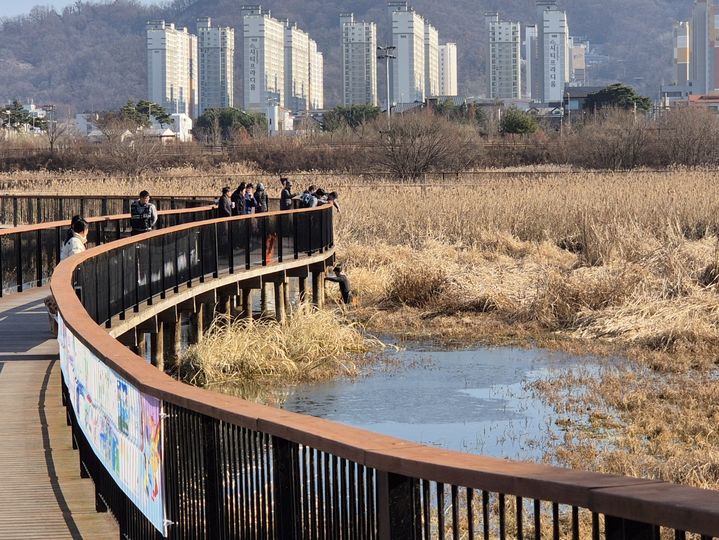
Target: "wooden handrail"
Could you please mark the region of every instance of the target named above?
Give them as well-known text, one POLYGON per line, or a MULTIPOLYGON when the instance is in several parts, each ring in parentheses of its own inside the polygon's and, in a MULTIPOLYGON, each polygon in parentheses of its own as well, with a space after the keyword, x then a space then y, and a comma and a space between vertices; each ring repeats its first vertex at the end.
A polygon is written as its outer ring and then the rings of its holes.
MULTIPOLYGON (((587 508, 591 511, 629 520, 648 523, 719 537, 719 492, 671 484, 666 482, 586 472, 530 463, 514 462, 427 447, 416 443, 374 433, 325 420, 280 410, 183 384, 151 366, 113 338, 89 316, 72 288, 75 269, 89 259, 132 244, 136 241, 228 221, 254 219, 256 214, 181 225, 96 247, 63 262, 57 267, 51 281, 51 288, 66 326, 100 359, 142 392, 178 406, 216 419, 314 448, 374 469, 399 475, 587 508)), ((316 209, 266 213, 261 216, 320 211, 316 209)), ((267 273, 273 272, 272 266, 267 266, 267 273)))

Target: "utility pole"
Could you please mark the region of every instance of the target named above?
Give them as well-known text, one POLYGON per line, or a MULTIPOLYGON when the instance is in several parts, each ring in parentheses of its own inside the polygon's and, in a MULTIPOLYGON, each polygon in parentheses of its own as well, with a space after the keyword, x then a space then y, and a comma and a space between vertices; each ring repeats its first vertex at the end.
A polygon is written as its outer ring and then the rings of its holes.
POLYGON ((387 113, 388 123, 391 123, 391 114, 390 91, 389 79, 390 69, 390 61, 397 58, 393 53, 397 48, 394 46, 389 45, 385 46, 377 46, 378 54, 377 58, 380 60, 384 60, 386 64, 386 73, 387 107, 387 113))

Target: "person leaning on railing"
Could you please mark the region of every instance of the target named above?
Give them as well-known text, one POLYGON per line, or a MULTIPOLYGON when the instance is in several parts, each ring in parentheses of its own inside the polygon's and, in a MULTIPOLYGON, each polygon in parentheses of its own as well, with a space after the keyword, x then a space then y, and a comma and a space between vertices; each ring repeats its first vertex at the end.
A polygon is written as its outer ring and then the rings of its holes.
MULTIPOLYGON (((80 216, 73 216, 70 228, 61 248, 60 255, 60 262, 74 255, 86 251, 87 237, 89 229, 88 222, 80 216)), ((57 337, 58 327, 57 318, 58 308, 53 296, 51 294, 43 300, 48 311, 50 330, 53 335, 57 337)))
POLYGON ((131 234, 132 236, 144 233, 150 231, 157 222, 158 218, 157 210, 154 204, 150 204, 150 195, 148 191, 144 190, 139 193, 139 198, 131 204, 131 234))

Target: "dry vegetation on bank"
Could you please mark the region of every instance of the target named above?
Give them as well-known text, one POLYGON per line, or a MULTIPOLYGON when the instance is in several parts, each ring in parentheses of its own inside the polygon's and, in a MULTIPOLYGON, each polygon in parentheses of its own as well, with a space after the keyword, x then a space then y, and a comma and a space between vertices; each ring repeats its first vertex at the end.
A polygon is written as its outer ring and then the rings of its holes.
POLYGON ((205 337, 197 344, 190 347, 180 359, 179 376, 190 384, 223 389, 247 398, 271 402, 275 400, 273 389, 289 385, 357 375, 364 354, 383 350, 382 343, 364 333, 358 325, 341 318, 331 311, 320 311, 304 306, 292 315, 284 326, 270 319, 251 321, 239 319, 228 325, 226 320, 216 320, 205 337))
POLYGON ((576 352, 626 356, 633 361, 610 365, 599 376, 569 377, 536 386, 567 418, 562 421, 565 436, 547 456, 577 468, 670 480, 705 487, 719 488, 719 386, 716 379, 719 354, 718 228, 719 188, 715 173, 679 171, 669 174, 622 175, 590 173, 532 178, 486 180, 468 188, 355 188, 345 191, 337 228, 339 250, 359 295, 358 317, 371 328, 452 343, 535 343, 576 352))

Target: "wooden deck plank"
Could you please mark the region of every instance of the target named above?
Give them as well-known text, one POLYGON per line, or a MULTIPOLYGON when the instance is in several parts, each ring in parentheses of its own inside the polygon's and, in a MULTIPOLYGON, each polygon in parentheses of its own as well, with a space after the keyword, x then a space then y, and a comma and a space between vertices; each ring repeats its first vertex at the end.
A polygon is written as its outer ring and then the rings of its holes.
POLYGON ((43 301, 50 292, 45 288, 38 288, 0 298, 0 408, 3 412, 0 422, 0 477, 2 481, 0 493, 0 539, 115 539, 119 537, 117 526, 109 513, 102 514, 95 512, 94 487, 91 480, 79 478, 79 455, 72 449, 70 431, 65 422, 65 412, 61 402, 59 363, 57 359, 57 344, 50 333, 47 315, 43 301))

